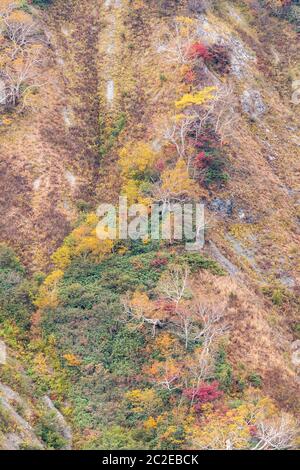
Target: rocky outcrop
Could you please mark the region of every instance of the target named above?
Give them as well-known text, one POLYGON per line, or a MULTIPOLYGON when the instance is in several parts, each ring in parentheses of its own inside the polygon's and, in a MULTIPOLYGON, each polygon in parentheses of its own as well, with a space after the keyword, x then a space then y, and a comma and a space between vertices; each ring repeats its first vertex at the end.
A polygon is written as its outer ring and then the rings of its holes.
POLYGON ((72 435, 71 428, 67 423, 65 419, 58 409, 55 406, 52 401, 48 396, 44 396, 43 399, 43 403, 47 406, 50 411, 54 413, 56 423, 57 427, 57 430, 61 435, 66 443, 63 448, 63 450, 71 450, 72 446, 72 435))
POLYGON ((26 418, 31 416, 32 412, 29 408, 25 400, 16 392, 6 385, 0 383, 0 412, 5 418, 5 422, 7 426, 7 434, 6 432, 1 436, 0 447, 4 450, 17 450, 23 448, 39 449, 41 450, 45 447, 36 435, 32 426, 26 418), (21 416, 21 410, 25 417, 21 416))
POLYGON ((250 89, 246 89, 241 97, 241 101, 243 112, 249 116, 251 120, 255 121, 262 117, 267 111, 267 108, 262 98, 261 94, 258 90, 250 89))

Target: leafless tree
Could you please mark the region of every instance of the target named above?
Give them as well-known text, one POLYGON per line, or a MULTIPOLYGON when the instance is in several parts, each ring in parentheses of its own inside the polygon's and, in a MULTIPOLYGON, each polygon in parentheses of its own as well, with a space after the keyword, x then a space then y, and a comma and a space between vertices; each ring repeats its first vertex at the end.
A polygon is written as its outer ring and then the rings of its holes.
POLYGON ((165 376, 163 380, 158 383, 158 385, 162 386, 162 387, 167 389, 168 391, 172 391, 178 389, 178 386, 174 386, 173 384, 178 380, 178 376, 176 375, 174 375, 174 376, 170 378, 167 376, 165 376))
POLYGON ((168 391, 172 391, 178 389, 179 384, 180 380, 180 375, 178 371, 174 371, 172 367, 170 371, 169 366, 167 360, 164 365, 164 368, 162 380, 160 380, 156 381, 157 385, 160 387, 167 389, 168 391))
POLYGON ((232 87, 228 85, 216 87, 216 91, 213 99, 200 106, 196 105, 192 106, 178 117, 176 116, 164 124, 163 128, 162 137, 165 141, 175 146, 178 156, 185 159, 189 170, 192 162, 192 154, 189 150, 189 138, 191 135, 196 142, 205 128, 210 125, 221 139, 221 143, 224 143, 232 134, 238 120, 238 114, 236 111, 236 99, 234 95, 232 87))
POLYGON ((160 41, 158 46, 158 50, 164 53, 167 59, 171 62, 183 65, 191 62, 191 58, 189 53, 189 49, 192 44, 196 41, 197 37, 197 29, 195 24, 184 24, 180 18, 176 18, 172 24, 170 29, 165 35, 164 39, 160 41))
POLYGON ((174 145, 179 157, 184 158, 186 154, 187 140, 188 133, 190 132, 192 124, 192 118, 188 115, 184 116, 179 120, 174 119, 173 123, 166 123, 163 132, 163 137, 165 141, 174 145))
POLYGON ((206 304, 198 302, 193 302, 183 303, 189 290, 189 268, 186 266, 171 266, 167 273, 162 278, 158 287, 160 294, 174 305, 174 321, 179 329, 180 333, 184 338, 186 349, 190 341, 197 342, 201 341, 203 350, 210 354, 212 348, 228 329, 228 327, 224 320, 226 308, 226 304, 216 305, 206 304))
POLYGON ((163 297, 173 303, 174 303, 176 309, 186 293, 188 288, 189 272, 189 268, 186 266, 181 266, 171 265, 167 273, 161 280, 158 288, 163 297))
POLYGON ((217 87, 215 94, 214 99, 207 103, 205 107, 202 107, 200 112, 198 113, 201 128, 207 124, 213 125, 214 130, 221 138, 222 143, 229 137, 232 135, 238 120, 237 106, 235 97, 232 86, 228 85, 221 85, 217 87))
POLYGON ((185 159, 189 170, 191 163, 191 157, 189 153, 189 136, 193 135, 196 141, 201 130, 202 125, 199 113, 199 109, 193 106, 188 112, 183 113, 179 116, 174 116, 173 119, 168 122, 163 126, 162 135, 163 140, 175 146, 177 153, 179 157, 185 159))
POLYGON ((24 48, 32 42, 32 38, 37 32, 37 28, 35 22, 30 20, 28 21, 11 17, 11 14, 17 9, 17 5, 12 3, 4 11, 0 13, 0 19, 4 28, 4 33, 11 42, 13 46, 10 53, 12 59, 15 59, 18 53, 24 48))
POLYGON ((210 305, 206 305, 202 303, 198 303, 194 308, 194 318, 199 321, 201 325, 200 330, 195 336, 194 340, 197 341, 201 340, 204 347, 209 350, 212 344, 213 344, 225 334, 228 329, 228 326, 224 320, 225 313, 226 309, 226 304, 216 305, 217 304, 210 305))
MULTIPOLYGON (((196 322, 197 327, 192 332, 193 341, 202 341, 201 347, 197 351, 193 362, 188 366, 192 377, 193 387, 196 392, 201 382, 213 377, 216 352, 221 338, 223 338, 228 328, 224 318, 226 308, 226 304, 220 305, 206 305, 198 303, 193 310, 193 322, 196 322)), ((192 400, 192 404, 195 397, 193 395, 192 400)))
POLYGON ((174 315, 176 319, 176 326, 179 327, 180 332, 183 336, 185 341, 185 347, 188 348, 189 335, 192 319, 189 311, 181 302, 184 298, 188 290, 189 272, 189 268, 186 266, 177 266, 175 265, 170 267, 166 275, 161 280, 158 288, 161 295, 168 301, 174 305, 174 315))
POLYGON ((195 353, 192 361, 188 363, 187 367, 189 371, 190 379, 193 385, 193 388, 195 393, 192 397, 191 401, 193 405, 193 403, 196 393, 202 381, 208 380, 212 378, 214 374, 215 356, 208 348, 203 347, 197 349, 195 353))
POLYGON ((283 414, 270 420, 254 424, 258 430, 257 437, 260 441, 252 448, 247 433, 241 433, 237 430, 233 429, 230 433, 223 433, 222 430, 214 435, 209 443, 204 444, 200 441, 195 441, 196 447, 203 450, 206 449, 214 449, 239 450, 243 449, 254 450, 287 450, 295 448, 295 442, 299 432, 293 418, 287 414, 283 414))
POLYGON ((252 450, 285 450, 292 449, 299 431, 296 428, 294 420, 288 415, 283 413, 280 417, 269 420, 263 420, 257 423, 257 434, 258 442, 252 450))
POLYGON ((32 88, 43 86, 37 82, 39 71, 38 69, 41 63, 40 51, 37 49, 31 54, 26 54, 18 64, 17 66, 7 64, 4 70, 0 71, 0 77, 5 84, 6 104, 13 107, 17 105, 28 93, 32 88))
MULTIPOLYGON (((161 204, 161 212, 165 217, 169 216, 170 217, 174 216, 174 212, 173 210, 176 204, 183 204, 191 199, 187 190, 182 190, 179 186, 177 191, 173 190, 173 191, 165 185, 162 185, 162 182, 159 180, 153 184, 151 195, 156 202, 161 204)), ((165 220, 166 226, 168 224, 172 225, 171 221, 165 220)), ((171 238, 171 232, 170 235, 171 238)))
POLYGON ((152 329, 152 334, 155 338, 157 328, 163 328, 164 324, 163 321, 157 318, 151 318, 146 314, 145 309, 141 306, 133 305, 128 297, 123 299, 123 303, 124 311, 126 316, 122 318, 125 322, 134 320, 133 321, 137 322, 137 328, 141 327, 142 325, 147 324, 151 325, 152 329))
POLYGON ((176 310, 175 309, 176 321, 176 326, 179 327, 180 336, 182 336, 184 340, 185 346, 186 350, 187 349, 189 344, 191 333, 193 326, 194 323, 193 318, 189 309, 184 306, 178 306, 176 310))

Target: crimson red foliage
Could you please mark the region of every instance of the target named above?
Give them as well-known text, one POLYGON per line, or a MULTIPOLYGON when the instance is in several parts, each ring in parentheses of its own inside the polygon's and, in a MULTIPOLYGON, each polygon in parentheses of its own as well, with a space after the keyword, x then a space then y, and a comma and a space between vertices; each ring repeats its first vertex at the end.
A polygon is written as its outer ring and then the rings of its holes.
POLYGON ((198 137, 197 141, 194 142, 195 147, 196 147, 203 150, 211 148, 217 148, 221 146, 220 136, 218 134, 217 135, 213 129, 208 128, 203 131, 198 137))
POLYGON ((201 151, 194 159, 194 167, 198 169, 202 169, 205 165, 205 156, 206 158, 205 152, 201 151))
POLYGON ((208 60, 210 57, 210 53, 207 48, 203 43, 197 42, 195 43, 194 43, 189 47, 188 54, 189 58, 194 59, 198 58, 202 58, 204 60, 208 60))
POLYGON ((160 160, 156 162, 155 166, 155 170, 159 172, 162 172, 165 168, 165 163, 164 161, 160 159, 160 160))
POLYGON ((219 389, 219 381, 215 381, 211 383, 202 383, 197 389, 193 388, 188 388, 183 391, 183 395, 187 398, 193 401, 195 410, 200 411, 203 404, 207 403, 212 402, 220 398, 224 393, 219 389))
POLYGON ((159 268, 166 265, 168 263, 168 259, 166 258, 162 258, 158 257, 154 259, 150 262, 151 266, 155 268, 159 268))
POLYGON ((214 160, 214 157, 211 155, 206 155, 205 152, 200 152, 194 159, 194 168, 198 170, 201 170, 207 168, 211 166, 214 160))
POLYGON ((175 309, 175 305, 174 302, 166 301, 162 300, 158 300, 156 303, 157 307, 163 310, 167 313, 170 314, 174 313, 175 309))

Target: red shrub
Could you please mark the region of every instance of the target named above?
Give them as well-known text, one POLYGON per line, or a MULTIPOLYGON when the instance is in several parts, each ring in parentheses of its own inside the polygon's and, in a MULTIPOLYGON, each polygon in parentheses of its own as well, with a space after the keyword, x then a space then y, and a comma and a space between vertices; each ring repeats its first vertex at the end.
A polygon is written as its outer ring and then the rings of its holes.
POLYGON ((161 159, 157 161, 155 165, 155 170, 159 172, 160 174, 165 168, 165 162, 161 159))
POLYGON ((210 58, 210 54, 208 49, 203 43, 197 42, 196 42, 189 47, 188 54, 189 58, 192 59, 202 58, 203 60, 207 60, 210 58))
POLYGON ((168 263, 168 259, 166 258, 158 258, 160 257, 153 259, 150 264, 151 264, 151 266, 155 268, 159 268, 166 265, 168 263))
POLYGON ((205 152, 200 152, 194 159, 194 168, 198 170, 201 170, 210 167, 214 159, 215 158, 211 155, 206 155, 205 152))
POLYGON ((194 167, 197 169, 202 169, 204 167, 205 159, 205 152, 201 151, 194 159, 194 167))
POLYGON ((211 128, 207 128, 199 135, 198 136, 198 140, 194 143, 195 147, 196 147, 203 150, 213 148, 217 148, 221 146, 220 136, 212 129, 211 128))
POLYGON ((193 401, 195 410, 200 411, 203 404, 207 403, 212 402, 220 398, 224 394, 219 388, 219 381, 215 381, 209 384, 205 383, 201 384, 197 389, 193 388, 184 389, 183 394, 184 396, 193 401))
POLYGON ((189 70, 185 75, 184 79, 186 83, 191 84, 193 84, 196 80, 196 74, 193 70, 189 70))
POLYGON ((168 314, 173 314, 175 310, 175 306, 174 302, 171 302, 163 300, 160 300, 156 301, 157 308, 161 309, 162 310, 168 314))

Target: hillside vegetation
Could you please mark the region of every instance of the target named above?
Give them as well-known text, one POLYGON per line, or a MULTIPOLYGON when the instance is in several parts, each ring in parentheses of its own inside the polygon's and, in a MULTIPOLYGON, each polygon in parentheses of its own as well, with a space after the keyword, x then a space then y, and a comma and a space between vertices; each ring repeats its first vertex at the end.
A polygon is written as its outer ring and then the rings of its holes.
POLYGON ((299 245, 300 68, 299 59, 300 4, 298 0, 197 1, 193 0, 51 0, 0 0, 0 179, 1 183, 0 274, 0 360, 6 350, 6 360, 0 361, 0 449, 170 449, 286 450, 298 448, 300 340, 299 303, 300 282, 299 245), (200 202, 205 205, 205 246, 201 251, 186 251, 186 240, 152 240, 149 232, 140 240, 99 240, 97 208, 101 203, 119 204, 119 196, 127 196, 129 204, 179 204, 200 202))

